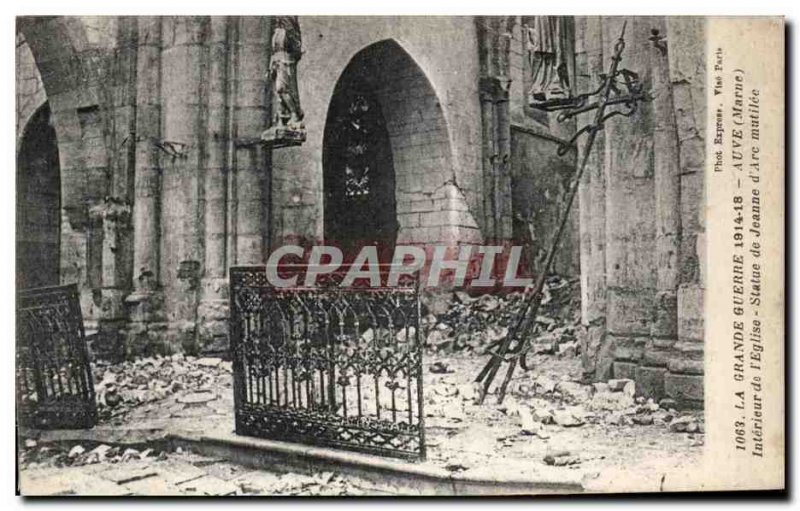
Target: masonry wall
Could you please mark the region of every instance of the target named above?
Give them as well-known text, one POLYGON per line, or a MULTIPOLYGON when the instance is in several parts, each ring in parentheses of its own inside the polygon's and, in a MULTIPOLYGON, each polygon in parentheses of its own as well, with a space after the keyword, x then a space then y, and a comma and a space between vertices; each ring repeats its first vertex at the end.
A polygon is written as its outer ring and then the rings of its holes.
POLYGON ((112 357, 137 353, 227 349, 227 269, 233 265, 264 263, 271 247, 291 240, 320 241, 324 237, 322 152, 325 122, 334 87, 347 65, 359 52, 377 43, 389 42, 398 49, 382 64, 380 92, 395 158, 400 243, 481 242, 483 215, 476 37, 470 18, 300 18, 305 52, 299 66, 301 102, 306 113, 307 143, 269 153, 259 141, 270 115, 268 82, 270 23, 269 17, 188 17, 64 17, 20 18, 18 24, 17 125, 21 134, 31 115, 47 100, 57 138, 61 178, 60 278, 63 283, 78 282, 86 324, 97 349, 112 357))
MULTIPOLYGON (((535 274, 542 270, 545 255, 552 241, 560 216, 566 206, 565 196, 575 171, 574 152, 561 157, 557 153, 558 144, 527 130, 512 127, 511 146, 511 193, 513 217, 512 222, 515 243, 528 247, 525 260, 530 262, 530 268, 535 274)), ((552 265, 551 272, 563 276, 577 277, 580 273, 578 226, 578 206, 577 202, 573 206, 552 265)))
MULTIPOLYGON (((704 45, 702 20, 687 18, 628 18, 622 66, 637 72, 654 100, 642 106, 633 117, 610 121, 599 135, 580 190, 580 225, 583 317, 584 369, 598 380, 612 378, 635 378, 638 392, 651 398, 671 397, 688 406, 703 406, 703 340, 702 311, 704 263, 703 213, 704 45), (667 51, 658 50, 649 39, 654 28, 667 38, 667 51)), ((576 33, 578 75, 584 91, 597 86, 597 76, 606 69, 623 22, 621 18, 577 18, 576 33)))
POLYGON ((443 241, 477 242, 481 239, 482 191, 480 176, 480 126, 477 95, 478 67, 475 31, 468 18, 448 17, 300 17, 305 52, 298 68, 300 93, 309 138, 301 147, 278 150, 273 155, 273 184, 274 238, 277 243, 286 240, 320 240, 324 238, 322 213, 323 183, 322 153, 325 121, 336 83, 349 63, 372 44, 390 41, 395 49, 385 61, 372 64, 382 83, 379 96, 391 138, 395 169, 400 243, 433 243, 443 241))
POLYGON ((17 150, 19 147, 24 129, 33 115, 46 101, 46 95, 39 71, 30 48, 22 34, 18 33, 16 39, 16 49, 15 53, 16 63, 15 88, 16 116, 17 150))
MULTIPOLYGON (((515 18, 510 31, 511 41, 509 49, 509 72, 511 80, 509 94, 511 133, 511 172, 510 189, 512 234, 515 242, 529 247, 527 258, 534 273, 540 271, 544 257, 551 242, 561 213, 566 207, 565 196, 575 171, 577 150, 573 149, 560 156, 557 152, 560 144, 569 140, 575 130, 575 120, 558 121, 556 112, 549 113, 532 109, 527 103, 527 91, 530 85, 528 77, 531 72, 523 28, 529 17, 521 16, 515 18)), ((551 271, 562 276, 577 277, 581 271, 579 253, 578 220, 578 205, 576 201, 568 218, 551 271)), ((574 78, 574 64, 570 63, 570 76, 574 78)), ((576 83, 572 82, 573 93, 577 92, 576 83)))

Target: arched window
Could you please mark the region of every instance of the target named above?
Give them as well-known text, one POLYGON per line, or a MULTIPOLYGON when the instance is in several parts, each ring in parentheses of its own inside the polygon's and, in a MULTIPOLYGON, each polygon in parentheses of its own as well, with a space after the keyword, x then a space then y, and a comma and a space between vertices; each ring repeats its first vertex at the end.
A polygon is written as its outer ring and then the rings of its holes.
POLYGON ((324 160, 325 174, 325 232, 326 242, 338 245, 348 254, 354 254, 364 245, 377 245, 381 253, 393 251, 397 230, 395 215, 394 173, 390 143, 380 104, 367 83, 357 76, 340 83, 332 103, 326 128, 324 160))
POLYGON ((60 203, 60 169, 55 131, 50 122, 50 110, 46 102, 32 117, 26 126, 17 158, 16 209, 16 289, 59 285, 60 203))

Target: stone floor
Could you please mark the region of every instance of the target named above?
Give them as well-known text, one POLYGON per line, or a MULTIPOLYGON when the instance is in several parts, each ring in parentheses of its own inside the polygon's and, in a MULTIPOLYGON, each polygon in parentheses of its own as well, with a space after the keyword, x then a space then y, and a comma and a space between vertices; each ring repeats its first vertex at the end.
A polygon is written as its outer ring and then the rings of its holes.
MULTIPOLYGON (((634 403, 632 395, 575 383, 580 367, 577 359, 541 357, 533 361, 535 369, 527 373, 519 372, 512 382, 509 395, 502 405, 495 404, 493 395, 482 406, 474 403, 475 388, 471 381, 484 360, 473 356, 437 357, 435 372, 430 362, 425 369, 424 378, 428 459, 424 465, 445 469, 455 474, 476 478, 529 477, 545 473, 549 479, 559 474, 580 475, 588 480, 603 481, 603 475, 647 471, 654 473, 679 472, 701 460, 703 450, 702 415, 676 417, 682 413, 663 409, 651 414, 647 409, 659 409, 655 403, 634 403), (618 411, 599 411, 594 405, 598 398, 628 399, 618 411), (695 427, 687 431, 672 424, 685 419, 695 427)), ((94 480, 97 492, 113 494, 147 494, 167 492, 194 495, 201 491, 216 494, 242 494, 246 492, 232 483, 234 468, 223 479, 212 465, 227 466, 223 463, 208 464, 170 457, 167 463, 156 462, 130 463, 121 468, 126 475, 98 468, 39 471, 34 467, 22 470, 23 488, 46 488, 57 493, 68 485, 80 495, 94 480), (208 489, 199 490, 170 476, 184 469, 190 474, 200 474, 197 479, 209 482, 208 489), (155 475, 141 476, 138 471, 156 471, 155 475)), ((230 433, 233 429, 232 374, 215 366, 214 385, 181 390, 162 399, 137 405, 100 425, 104 428, 174 433, 230 433)), ((252 478, 278 483, 281 475, 253 473, 252 478)))
POLYGON ((210 458, 187 452, 180 451, 171 453, 161 459, 154 458, 125 461, 114 464, 100 463, 71 467, 59 467, 36 468, 24 471, 20 480, 22 494, 28 496, 63 496, 68 495, 97 496, 235 496, 288 495, 351 496, 369 494, 391 494, 391 489, 377 488, 369 482, 353 477, 323 471, 313 476, 296 473, 278 473, 262 470, 255 470, 218 459, 210 458))

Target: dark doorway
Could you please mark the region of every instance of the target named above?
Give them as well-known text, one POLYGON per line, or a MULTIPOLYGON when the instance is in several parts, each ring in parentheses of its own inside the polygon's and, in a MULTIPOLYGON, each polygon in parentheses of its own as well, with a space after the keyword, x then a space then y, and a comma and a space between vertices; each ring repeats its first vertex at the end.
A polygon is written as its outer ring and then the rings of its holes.
POLYGON ((376 245, 382 261, 391 258, 398 230, 396 217, 395 194, 395 179, 391 146, 384 117, 373 87, 366 76, 366 68, 353 61, 337 84, 328 114, 325 132, 323 158, 325 201, 324 220, 326 243, 339 246, 350 259, 365 245, 376 245))
POLYGON ((59 285, 60 205, 60 172, 56 134, 52 126, 49 106, 46 102, 32 117, 25 128, 17 159, 16 194, 16 288, 22 289, 55 285, 59 285))

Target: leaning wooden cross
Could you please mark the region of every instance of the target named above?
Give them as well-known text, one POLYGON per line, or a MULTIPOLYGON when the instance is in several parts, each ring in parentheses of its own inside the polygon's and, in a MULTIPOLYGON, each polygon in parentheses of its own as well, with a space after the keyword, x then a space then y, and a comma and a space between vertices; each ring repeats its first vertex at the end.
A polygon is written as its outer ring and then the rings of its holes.
POLYGON ((596 90, 570 98, 548 100, 532 103, 532 107, 547 111, 561 110, 557 118, 561 122, 583 113, 595 110, 593 121, 576 132, 571 139, 559 147, 558 154, 563 155, 575 145, 578 138, 584 133, 588 134, 580 164, 571 182, 565 206, 560 215, 557 229, 550 244, 541 270, 507 336, 489 348, 491 357, 474 381, 482 383, 479 395, 479 403, 483 403, 488 392, 503 363, 509 364, 505 376, 497 392, 498 403, 502 403, 509 383, 518 364, 527 369, 525 356, 530 347, 528 334, 534 322, 541 304, 546 276, 551 266, 571 210, 575 197, 598 131, 602 130, 605 122, 615 116, 629 117, 637 111, 639 102, 652 99, 645 93, 636 73, 619 67, 625 45, 624 38, 626 21, 614 46, 609 72, 603 76, 602 84, 596 90), (607 107, 621 105, 624 109, 606 112, 607 107), (620 80, 625 90, 620 90, 620 80))

